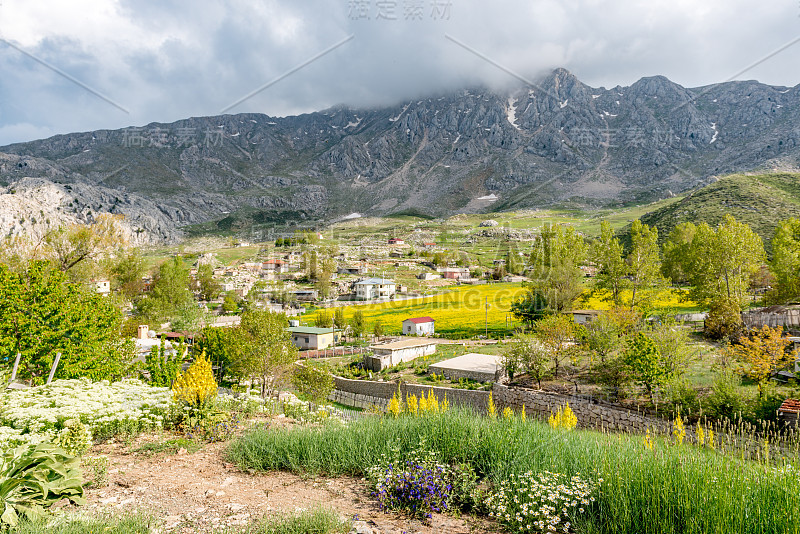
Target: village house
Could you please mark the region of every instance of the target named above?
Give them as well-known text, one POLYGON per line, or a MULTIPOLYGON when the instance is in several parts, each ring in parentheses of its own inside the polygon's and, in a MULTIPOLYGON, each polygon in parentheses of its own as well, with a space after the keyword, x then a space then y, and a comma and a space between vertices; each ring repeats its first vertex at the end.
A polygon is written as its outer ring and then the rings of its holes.
POLYGON ((423 317, 411 318, 402 321, 402 332, 404 335, 419 336, 426 336, 434 334, 434 319, 428 316, 423 317))
POLYGON ((792 399, 786 399, 781 405, 777 411, 778 419, 783 423, 787 425, 800 426, 800 400, 792 399))
POLYGON ((585 325, 590 323, 599 316, 602 312, 598 310, 574 310, 567 313, 572 315, 574 322, 581 325, 585 325))
POLYGON ((393 245, 404 245, 405 243, 406 242, 402 239, 398 238, 391 238, 388 240, 388 244, 393 245))
POLYGON ((402 362, 408 362, 420 357, 432 354, 436 351, 437 342, 429 339, 416 339, 412 338, 383 344, 371 345, 370 348, 372 355, 365 355, 364 360, 364 367, 378 373, 383 369, 397 365, 402 362))
POLYGON ((261 268, 266 271, 270 271, 277 274, 285 273, 289 271, 289 265, 286 261, 279 259, 271 259, 262 263, 261 268))
POLYGON ((428 281, 438 279, 440 279, 442 275, 430 272, 424 272, 417 275, 417 278, 424 281, 428 281))
POLYGON ((390 298, 394 296, 396 292, 396 285, 394 281, 380 278, 368 278, 355 283, 356 295, 356 299, 367 300, 386 298, 390 298))
POLYGON ((96 293, 97 293, 103 296, 108 296, 111 291, 110 284, 110 280, 94 280, 95 289, 96 293))
POLYGON ((462 278, 469 278, 470 276, 469 268, 465 267, 446 267, 444 268, 439 268, 438 270, 444 279, 449 279, 458 280, 462 278))
POLYGON ((320 350, 325 349, 333 345, 339 341, 340 333, 338 329, 313 327, 303 326, 292 326, 287 329, 291 334, 293 344, 301 350, 320 350))

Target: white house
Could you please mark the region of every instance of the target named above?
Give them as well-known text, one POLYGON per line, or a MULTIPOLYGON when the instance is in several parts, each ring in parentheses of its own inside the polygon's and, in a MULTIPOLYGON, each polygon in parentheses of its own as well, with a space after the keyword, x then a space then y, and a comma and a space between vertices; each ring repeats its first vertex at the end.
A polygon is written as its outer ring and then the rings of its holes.
POLYGON ((402 321, 402 333, 405 335, 412 335, 425 336, 434 334, 434 319, 428 316, 423 317, 411 318, 402 321))
POLYGON ((105 296, 109 295, 111 291, 110 286, 110 280, 97 280, 94 282, 95 286, 95 291, 99 294, 105 296))
POLYGON ((394 281, 386 279, 376 278, 368 278, 355 283, 357 299, 366 300, 385 298, 389 298, 395 295, 396 291, 396 285, 394 281))

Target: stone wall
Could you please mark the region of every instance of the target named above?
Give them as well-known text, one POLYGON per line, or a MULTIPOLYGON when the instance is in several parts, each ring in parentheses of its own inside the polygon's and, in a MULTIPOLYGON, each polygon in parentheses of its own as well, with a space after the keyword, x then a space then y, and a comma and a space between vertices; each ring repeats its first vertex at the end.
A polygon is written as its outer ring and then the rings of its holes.
POLYGON ((494 384, 493 393, 498 412, 507 406, 518 412, 525 406, 526 415, 545 420, 553 413, 568 403, 577 418, 579 427, 600 429, 630 433, 644 433, 648 428, 655 432, 666 433, 671 432, 671 423, 666 420, 646 415, 642 413, 588 397, 563 395, 554 393, 516 388, 512 388, 499 384, 494 384))
MULTIPOLYGON (((555 393, 509 387, 495 383, 492 391, 498 414, 507 406, 518 412, 524 407, 528 416, 546 421, 549 416, 568 403, 578 420, 579 427, 600 429, 630 433, 644 433, 648 428, 653 432, 669 434, 672 430, 670 421, 651 416, 589 397, 564 395, 555 393)), ((367 408, 373 405, 386 409, 389 401, 398 390, 398 382, 381 382, 346 379, 334 376, 335 388, 329 399, 348 406, 367 408)), ((466 406, 483 413, 487 410, 489 392, 413 384, 401 383, 399 389, 402 399, 412 394, 418 397, 424 393, 426 397, 432 389, 441 404, 446 396, 450 406, 466 406)))
MULTIPOLYGON (((329 399, 348 406, 367 408, 371 405, 385 407, 394 394, 398 391, 398 382, 383 382, 347 379, 334 376, 335 388, 329 399)), ((473 408, 484 413, 488 402, 489 391, 483 391, 459 389, 415 384, 401 383, 399 387, 399 391, 403 400, 409 395, 415 395, 419 397, 422 393, 427 397, 432 389, 440 403, 444 401, 445 395, 450 406, 464 406, 473 408)))

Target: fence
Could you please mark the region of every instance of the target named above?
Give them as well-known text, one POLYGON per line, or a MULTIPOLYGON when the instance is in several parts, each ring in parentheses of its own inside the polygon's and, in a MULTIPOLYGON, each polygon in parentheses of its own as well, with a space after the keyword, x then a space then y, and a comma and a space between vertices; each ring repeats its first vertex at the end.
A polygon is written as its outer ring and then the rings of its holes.
POLYGON ((365 351, 364 347, 333 347, 328 349, 316 350, 299 351, 299 359, 312 359, 325 358, 357 354, 363 354, 365 351))

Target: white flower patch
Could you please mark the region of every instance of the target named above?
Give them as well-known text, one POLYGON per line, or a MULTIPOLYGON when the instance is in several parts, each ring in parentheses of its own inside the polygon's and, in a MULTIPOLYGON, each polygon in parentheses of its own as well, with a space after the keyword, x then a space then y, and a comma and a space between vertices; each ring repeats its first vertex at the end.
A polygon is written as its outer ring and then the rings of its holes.
POLYGON ((3 392, 0 396, 0 425, 0 444, 23 436, 32 436, 24 440, 37 439, 33 436, 46 436, 65 420, 77 419, 89 427, 94 435, 102 435, 126 425, 139 430, 144 430, 161 426, 164 414, 172 404, 172 394, 168 388, 151 387, 138 380, 125 380, 111 384, 107 381, 93 382, 87 379, 58 380, 47 386, 3 392))

